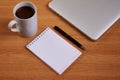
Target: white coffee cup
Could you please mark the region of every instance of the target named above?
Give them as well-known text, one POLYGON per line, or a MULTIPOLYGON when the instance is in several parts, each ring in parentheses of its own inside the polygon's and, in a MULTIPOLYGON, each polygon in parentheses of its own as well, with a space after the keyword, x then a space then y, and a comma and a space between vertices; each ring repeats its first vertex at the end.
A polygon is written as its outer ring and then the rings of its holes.
MULTIPOLYGON (((30 37, 34 35, 37 31, 38 24, 37 23, 37 9, 35 5, 33 3, 29 2, 21 2, 19 3, 14 7, 13 12, 15 20, 10 21, 9 25, 8 23, 8 28, 13 32, 18 32, 21 36, 26 37, 30 37), (16 11, 22 7, 27 7, 25 6, 32 8, 34 10, 34 14, 30 17, 26 18, 21 18, 16 15, 16 11), (16 25, 16 27, 13 26, 16 25)), ((25 13, 24 15, 26 15, 25 13)))

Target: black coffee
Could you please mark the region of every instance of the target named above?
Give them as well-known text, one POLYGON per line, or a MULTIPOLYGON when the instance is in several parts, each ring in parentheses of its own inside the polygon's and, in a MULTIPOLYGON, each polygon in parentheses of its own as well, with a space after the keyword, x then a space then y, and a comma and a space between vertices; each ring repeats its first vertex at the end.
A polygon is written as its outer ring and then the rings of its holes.
POLYGON ((24 7, 20 7, 19 10, 18 8, 15 14, 16 16, 22 19, 26 19, 32 17, 33 16, 35 12, 33 8, 26 6, 22 6, 24 7))

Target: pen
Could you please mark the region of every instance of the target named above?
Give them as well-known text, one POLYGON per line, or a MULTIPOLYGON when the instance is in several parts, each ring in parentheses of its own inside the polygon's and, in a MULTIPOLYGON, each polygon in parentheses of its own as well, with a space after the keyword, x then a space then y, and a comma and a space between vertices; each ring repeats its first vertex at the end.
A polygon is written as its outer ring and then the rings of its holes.
POLYGON ((59 27, 55 26, 54 29, 60 33, 69 40, 77 46, 84 50, 86 50, 86 48, 84 46, 74 39, 69 35, 61 29, 59 27))

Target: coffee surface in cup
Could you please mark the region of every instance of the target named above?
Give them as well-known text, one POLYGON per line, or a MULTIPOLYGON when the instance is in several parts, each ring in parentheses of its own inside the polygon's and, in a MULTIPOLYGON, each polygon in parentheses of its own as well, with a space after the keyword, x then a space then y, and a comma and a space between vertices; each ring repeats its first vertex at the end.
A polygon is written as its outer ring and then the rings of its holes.
POLYGON ((31 17, 35 14, 35 10, 32 8, 27 6, 23 6, 23 7, 18 8, 15 14, 16 16, 22 19, 27 19, 31 17))

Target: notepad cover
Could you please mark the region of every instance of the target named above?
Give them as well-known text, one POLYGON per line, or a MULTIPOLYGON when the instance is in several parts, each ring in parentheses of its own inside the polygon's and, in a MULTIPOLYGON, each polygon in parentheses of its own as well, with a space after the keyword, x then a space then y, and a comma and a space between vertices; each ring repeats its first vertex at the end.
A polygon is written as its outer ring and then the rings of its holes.
POLYGON ((81 52, 75 48, 70 44, 58 35, 51 29, 49 27, 47 28, 38 36, 31 42, 26 46, 31 52, 32 52, 39 58, 49 66, 56 72, 59 74, 61 74, 76 60, 81 54, 81 52))

